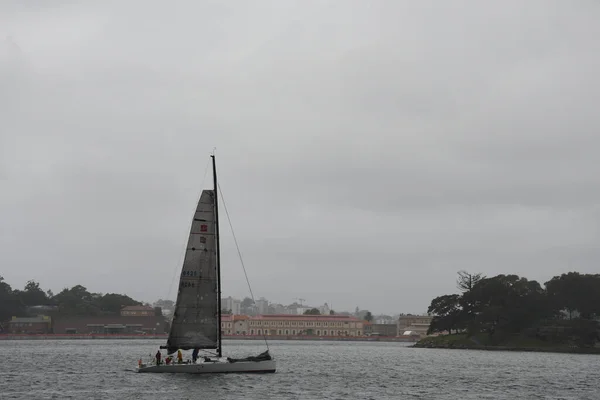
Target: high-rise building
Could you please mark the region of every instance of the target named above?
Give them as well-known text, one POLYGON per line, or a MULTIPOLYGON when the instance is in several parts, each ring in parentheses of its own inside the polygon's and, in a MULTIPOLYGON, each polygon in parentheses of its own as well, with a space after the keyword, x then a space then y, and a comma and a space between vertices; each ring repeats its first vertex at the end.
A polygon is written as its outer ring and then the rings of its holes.
POLYGON ((260 299, 255 302, 257 308, 257 312, 259 315, 263 315, 268 314, 269 301, 262 297, 260 299))
POLYGON ((241 301, 230 296, 229 297, 221 299, 221 306, 222 310, 231 310, 232 315, 237 315, 241 314, 241 301))
POLYGON ((325 304, 323 305, 318 308, 321 315, 329 315, 330 313, 330 308, 327 303, 323 303, 325 304))

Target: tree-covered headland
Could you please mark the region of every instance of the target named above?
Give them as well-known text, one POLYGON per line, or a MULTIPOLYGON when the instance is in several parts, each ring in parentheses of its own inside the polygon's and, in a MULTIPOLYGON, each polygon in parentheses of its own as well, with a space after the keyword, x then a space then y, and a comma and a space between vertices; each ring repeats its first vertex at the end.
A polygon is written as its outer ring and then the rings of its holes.
POLYGON ((445 336, 429 337, 419 342, 417 346, 430 347, 453 347, 476 348, 495 346, 519 348, 589 349, 600 346, 600 275, 571 272, 554 277, 543 285, 534 280, 530 280, 516 275, 500 275, 489 278, 479 274, 471 274, 461 270, 456 284, 461 293, 439 296, 432 300, 427 313, 434 316, 428 334, 441 333, 445 336))
MULTIPOLYGON (((134 305, 142 305, 142 303, 122 294, 109 293, 103 294, 89 292, 84 286, 78 285, 65 289, 54 295, 50 290, 45 291, 33 280, 29 281, 22 290, 12 288, 0 275, 0 323, 9 320, 14 316, 19 317, 29 316, 36 313, 35 307, 46 306, 46 309, 38 313, 65 316, 90 316, 119 315, 122 307, 134 305)), ((155 315, 162 315, 161 310, 157 307, 155 315)))

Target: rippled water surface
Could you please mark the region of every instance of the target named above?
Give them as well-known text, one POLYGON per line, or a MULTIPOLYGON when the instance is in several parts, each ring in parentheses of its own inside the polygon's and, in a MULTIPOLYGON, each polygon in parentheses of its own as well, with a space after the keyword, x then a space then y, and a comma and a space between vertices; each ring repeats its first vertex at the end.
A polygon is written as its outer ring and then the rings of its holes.
MULTIPOLYGON (((123 340, 53 341, 0 341, 0 399, 223 399, 528 399, 600 399, 600 356, 541 353, 496 352, 410 348, 401 343, 329 342, 283 341, 270 343, 271 351, 278 361, 278 373, 262 375, 234 375, 138 374, 133 372, 138 358, 155 353, 162 340, 123 340)), ((258 353, 264 349, 258 341, 226 341, 226 355, 243 356, 258 353)))

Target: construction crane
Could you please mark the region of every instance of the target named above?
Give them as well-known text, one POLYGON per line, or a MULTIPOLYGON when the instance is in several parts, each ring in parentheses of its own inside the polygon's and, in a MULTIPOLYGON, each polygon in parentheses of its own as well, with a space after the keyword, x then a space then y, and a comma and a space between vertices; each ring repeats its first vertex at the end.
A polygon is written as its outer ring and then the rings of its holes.
POLYGON ((300 298, 294 298, 294 300, 298 300, 299 301, 301 306, 303 306, 303 302, 307 300, 306 299, 300 298))

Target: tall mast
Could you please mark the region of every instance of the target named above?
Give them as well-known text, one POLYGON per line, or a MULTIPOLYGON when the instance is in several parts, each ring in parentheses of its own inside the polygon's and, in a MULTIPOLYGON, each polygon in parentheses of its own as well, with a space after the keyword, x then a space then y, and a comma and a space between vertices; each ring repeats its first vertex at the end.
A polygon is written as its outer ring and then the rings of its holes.
POLYGON ((218 357, 222 357, 222 341, 221 318, 221 287, 220 264, 220 244, 219 227, 218 204, 218 187, 216 165, 214 152, 211 156, 212 158, 213 175, 214 197, 215 229, 216 259, 217 289, 217 299, 218 317, 217 321, 218 337, 218 347, 217 349, 218 357))

